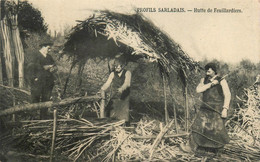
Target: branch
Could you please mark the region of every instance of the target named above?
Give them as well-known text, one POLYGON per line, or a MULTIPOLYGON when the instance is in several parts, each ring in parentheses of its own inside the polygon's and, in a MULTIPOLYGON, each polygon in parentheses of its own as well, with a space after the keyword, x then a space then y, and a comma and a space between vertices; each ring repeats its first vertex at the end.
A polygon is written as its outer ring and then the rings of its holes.
POLYGON ((70 104, 85 102, 96 101, 100 99, 102 99, 98 96, 86 96, 82 97, 72 98, 67 98, 58 102, 49 101, 45 102, 29 104, 22 105, 18 105, 4 110, 0 112, 0 116, 4 116, 5 115, 17 113, 17 112, 31 110, 29 111, 36 110, 46 108, 61 106, 67 105, 70 104))
POLYGON ((150 155, 149 160, 151 160, 153 156, 153 153, 155 149, 159 144, 161 141, 163 137, 167 132, 174 122, 174 120, 173 120, 163 128, 158 135, 155 140, 150 150, 149 149, 150 155))
MULTIPOLYGON (((151 139, 156 138, 158 137, 154 135, 148 136, 141 136, 135 135, 131 138, 134 139, 151 139)), ((190 134, 188 133, 184 133, 180 134, 176 134, 166 135, 161 138, 171 138, 176 137, 187 136, 190 134)))
POLYGON ((31 93, 25 90, 24 90, 17 88, 7 86, 0 84, 0 87, 5 87, 3 88, 11 89, 24 93, 28 95, 31 95, 31 93))

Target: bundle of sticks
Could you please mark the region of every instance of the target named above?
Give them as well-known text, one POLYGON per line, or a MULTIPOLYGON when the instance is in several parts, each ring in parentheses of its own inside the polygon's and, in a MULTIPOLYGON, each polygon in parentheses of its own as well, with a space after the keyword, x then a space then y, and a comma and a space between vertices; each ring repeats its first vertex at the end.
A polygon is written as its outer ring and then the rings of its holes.
MULTIPOLYGON (((110 131, 116 127, 121 126, 126 122, 124 120, 118 121, 107 119, 96 119, 91 122, 87 120, 82 118, 83 119, 58 119, 57 122, 56 138, 55 147, 55 151, 58 152, 72 160, 76 160, 83 154, 85 150, 91 147, 95 141, 110 136, 110 131)), ((50 154, 51 143, 53 134, 53 120, 29 120, 27 121, 21 121, 20 123, 22 126, 13 130, 12 134, 2 136, 0 140, 2 145, 9 146, 18 147, 24 151, 36 154, 50 154)))

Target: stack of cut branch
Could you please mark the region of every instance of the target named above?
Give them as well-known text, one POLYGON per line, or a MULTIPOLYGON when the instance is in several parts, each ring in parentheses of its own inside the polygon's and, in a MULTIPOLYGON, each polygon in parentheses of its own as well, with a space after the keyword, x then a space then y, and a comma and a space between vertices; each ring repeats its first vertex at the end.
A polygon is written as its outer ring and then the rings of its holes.
POLYGON ((231 155, 234 158, 240 159, 244 161, 258 161, 260 158, 260 150, 259 148, 254 146, 250 146, 242 141, 241 140, 237 141, 234 140, 229 143, 231 144, 226 145, 225 150, 224 148, 224 153, 229 156, 231 155))
POLYGON ((256 161, 260 159, 260 131, 259 127, 260 123, 260 95, 257 91, 257 89, 253 86, 246 89, 245 88, 246 95, 242 99, 238 97, 237 98, 242 101, 243 104, 236 110, 232 118, 227 122, 227 126, 229 127, 230 131, 230 135, 233 140, 234 141, 231 141, 232 146, 230 144, 225 147, 225 153, 230 154, 234 157, 239 157, 243 159, 243 160, 256 161))
MULTIPOLYGON (((111 151, 107 155, 104 161, 108 161, 114 158, 120 161, 127 161, 131 160, 144 161, 162 161, 176 159, 179 153, 180 157, 184 153, 180 151, 178 145, 174 145, 167 139, 172 138, 173 141, 183 140, 174 132, 172 125, 173 121, 163 127, 162 123, 154 120, 149 120, 151 121, 141 119, 137 124, 135 131, 135 133, 131 132, 127 132, 126 130, 119 127, 111 134, 112 138, 105 143, 104 147, 112 147, 111 151), (170 137, 169 133, 170 134, 175 134, 175 137, 170 137)), ((186 156, 191 156, 187 154, 186 156)))
MULTIPOLYGON (((71 159, 76 160, 88 149, 92 146, 94 142, 105 137, 109 137, 110 131, 116 127, 123 125, 124 121, 99 120, 98 122, 91 122, 85 119, 58 119, 57 124, 56 145, 55 150, 61 152, 62 154, 67 156, 71 159)), ((32 152, 36 154, 48 154, 51 146, 53 120, 33 120, 29 121, 22 121, 23 125, 20 129, 16 129, 12 136, 9 136, 1 138, 1 143, 4 145, 9 145, 10 143, 21 148, 26 149, 25 151, 32 152)))
MULTIPOLYGON (((260 151, 258 145, 254 145, 246 142, 241 139, 236 137, 231 134, 232 141, 226 146, 221 154, 215 154, 206 150, 202 155, 185 153, 179 149, 179 144, 184 141, 183 136, 187 136, 189 134, 176 134, 174 127, 174 120, 164 126, 160 121, 141 119, 134 130, 128 131, 123 127, 124 121, 112 121, 109 119, 100 119, 91 121, 84 119, 58 119, 57 124, 56 145, 55 150, 75 161, 76 160, 101 161, 132 161, 185 161, 223 161, 227 160, 234 161, 248 161, 252 160, 255 161, 260 158, 260 151)), ((53 120, 41 120, 36 121, 24 121, 21 127, 13 132, 12 138, 5 137, 0 139, 1 144, 5 145, 9 142, 18 145, 31 148, 27 151, 38 150, 42 151, 35 153, 49 154, 51 144, 53 124, 53 120)))
POLYGON ((260 121, 260 108, 259 110, 260 104, 260 94, 258 94, 256 89, 253 87, 246 89, 246 94, 245 99, 241 99, 239 98, 243 103, 243 105, 236 111, 234 115, 233 120, 230 124, 231 125, 236 122, 237 124, 231 128, 231 135, 237 138, 242 140, 244 145, 247 146, 254 146, 260 148, 260 127, 259 129, 260 121), (234 118, 235 119, 237 120, 235 122, 234 118))
POLYGON ((101 149, 106 148, 107 156, 102 160, 109 161, 115 159, 119 161, 185 161, 207 161, 205 160, 214 161, 224 161, 228 160, 233 161, 246 161, 255 160, 260 158, 260 152, 259 148, 253 146, 245 145, 240 144, 244 142, 240 139, 237 141, 232 138, 231 142, 221 151, 217 154, 209 150, 205 150, 202 154, 199 151, 194 154, 190 153, 185 153, 179 149, 179 144, 185 141, 183 137, 189 134, 176 134, 172 126, 173 121, 168 124, 164 126, 159 122, 154 120, 145 120, 141 119, 138 123, 134 133, 132 132, 128 132, 121 127, 117 127, 111 134, 111 139, 106 141, 101 149))

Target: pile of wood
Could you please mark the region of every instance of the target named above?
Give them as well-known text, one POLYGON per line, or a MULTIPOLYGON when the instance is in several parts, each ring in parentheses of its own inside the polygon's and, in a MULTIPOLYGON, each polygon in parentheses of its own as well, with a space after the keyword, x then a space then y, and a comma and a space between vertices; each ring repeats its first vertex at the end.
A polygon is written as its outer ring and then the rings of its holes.
MULTIPOLYGON (((260 131, 259 127, 260 123, 260 94, 258 93, 258 89, 253 86, 245 90, 245 96, 242 98, 237 97, 242 103, 238 109, 235 112, 232 119, 233 119, 233 123, 236 122, 237 124, 233 126, 232 133, 232 135, 236 137, 237 138, 241 139, 248 145, 255 146, 259 148, 260 146, 260 131)), ((229 124, 232 125, 232 123, 229 124)))
POLYGON ((227 121, 227 126, 229 127, 230 131, 230 135, 233 139, 232 144, 233 142, 233 146, 227 147, 227 152, 229 152, 236 155, 235 156, 245 157, 243 158, 245 159, 256 160, 260 160, 260 131, 259 127, 260 123, 260 96, 258 88, 257 90, 257 85, 254 85, 245 90, 245 96, 241 98, 237 96, 237 98, 243 103, 239 105, 232 117, 232 118, 227 121), (239 148, 237 152, 230 151, 229 149, 233 149, 235 148, 239 148))
POLYGON ((187 133, 179 133, 178 135, 172 126, 174 119, 168 124, 164 126, 159 121, 151 120, 140 120, 137 124, 135 130, 131 132, 124 129, 120 127, 111 133, 111 139, 104 144, 103 148, 110 148, 111 151, 107 153, 107 155, 104 159, 104 161, 110 161, 111 159, 115 159, 119 161, 175 161, 208 161, 228 161, 226 160, 235 161, 255 161, 260 158, 260 149, 254 146, 247 144, 240 139, 236 139, 232 136, 231 142, 222 149, 217 152, 214 150, 207 150, 200 149, 195 153, 185 153, 180 149, 179 144, 183 142, 187 139, 188 135, 187 133))
MULTIPOLYGON (((8 135, 1 136, 0 141, 4 147, 11 146, 16 147, 28 153, 28 155, 42 155, 44 156, 52 154, 57 157, 62 155, 67 157, 71 160, 106 161, 116 160, 123 161, 163 161, 167 160, 190 161, 204 161, 208 160, 217 161, 225 160, 236 161, 257 161, 260 157, 260 151, 259 147, 260 139, 259 123, 260 115, 259 107, 260 103, 259 93, 253 88, 248 88, 245 99, 241 99, 244 103, 226 123, 229 128, 229 134, 232 141, 217 153, 207 150, 202 153, 198 151, 195 154, 185 153, 179 149, 179 144, 185 141, 189 134, 181 131, 177 133, 174 119, 164 125, 161 121, 145 118, 142 119, 132 127, 124 127, 124 121, 114 121, 110 119, 99 119, 87 120, 79 116, 75 119, 71 118, 77 116, 67 115, 71 111, 75 111, 75 107, 81 102, 90 101, 95 104, 95 101, 101 99, 97 96, 88 97, 88 96, 54 102, 50 101, 50 104, 55 107, 60 106, 64 106, 70 103, 69 111, 64 109, 65 113, 59 113, 58 119, 50 120, 31 120, 18 122, 20 125, 14 129, 8 135)), ((25 107, 39 108, 39 104, 35 105, 29 104, 25 107)), ((99 115, 98 109, 94 108, 97 112, 99 115)), ((45 107, 46 103, 40 106, 45 107)), ((47 107, 51 106, 47 103, 47 107)))
MULTIPOLYGON (((124 121, 114 121, 110 119, 96 119, 94 120, 61 118, 57 119, 56 130, 56 137, 54 151, 55 158, 59 158, 61 156, 70 158, 67 160, 109 161, 113 160, 124 161, 160 161, 175 160, 182 161, 229 160, 234 161, 249 160, 256 160, 260 158, 260 152, 259 148, 248 144, 242 140, 231 135, 232 140, 224 149, 217 153, 207 150, 202 153, 198 152, 194 154, 186 153, 180 150, 179 145, 187 139, 188 135, 186 132, 177 134, 173 126, 174 124, 174 120, 165 125, 159 121, 142 119, 133 127, 124 127, 124 121)), ((8 146, 12 145, 19 148, 24 151, 29 155, 41 155, 42 157, 50 154, 53 136, 53 126, 55 122, 52 120, 32 120, 28 121, 22 121, 20 126, 13 130, 12 134, 1 137, 0 141, 3 146, 8 146)))
POLYGON ((181 137, 189 135, 187 133, 177 134, 173 128, 174 120, 172 120, 168 124, 164 125, 160 122, 155 120, 140 120, 137 124, 134 131, 128 131, 120 127, 111 133, 111 140, 107 141, 104 147, 112 146, 112 151, 108 153, 104 160, 104 161, 108 161, 114 158, 115 159, 121 161, 131 161, 129 160, 138 161, 162 161, 176 159, 178 154, 179 153, 183 154, 179 149, 178 143, 182 142, 184 140, 181 137))
MULTIPOLYGON (((56 126, 56 138, 55 143, 54 152, 58 152, 65 156, 69 157, 69 159, 76 160, 87 150, 92 147, 97 140, 111 136, 110 135, 110 131, 119 126, 123 125, 125 121, 114 121, 105 119, 101 119, 97 120, 91 122, 85 119, 67 119, 58 119, 56 126)), ((12 134, 2 136, 0 140, 3 146, 10 147, 12 144, 12 147, 17 147, 23 151, 31 154, 44 155, 50 155, 51 146, 53 135, 53 120, 30 120, 28 121, 20 121, 20 127, 13 130, 12 134)))

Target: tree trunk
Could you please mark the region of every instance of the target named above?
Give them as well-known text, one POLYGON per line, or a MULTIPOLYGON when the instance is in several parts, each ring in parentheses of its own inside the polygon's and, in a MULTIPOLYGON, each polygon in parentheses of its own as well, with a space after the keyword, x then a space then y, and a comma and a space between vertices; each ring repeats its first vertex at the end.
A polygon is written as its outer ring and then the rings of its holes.
MULTIPOLYGON (((3 84, 3 75, 2 62, 2 56, 1 58, 2 53, 2 49, 0 47, 0 84, 3 84)), ((0 44, 1 46, 3 45, 1 44, 0 44)), ((1 35, 0 34, 0 36, 1 36, 1 35)))
POLYGON ((2 0, 0 0, 0 20, 2 20, 2 0))
MULTIPOLYGON (((2 42, 0 39, 0 84, 3 84, 3 71, 2 66, 3 68, 2 60, 3 62, 2 57, 3 53, 2 48, 3 44, 2 46, 2 42)), ((2 37, 1 30, 0 31, 0 37, 2 37)), ((1 25, 1 20, 0 22, 0 27, 1 25)))
POLYGON ((13 15, 11 18, 12 28, 12 34, 14 49, 15 55, 17 59, 18 63, 18 76, 19 86, 21 89, 24 85, 24 52, 22 43, 20 37, 19 29, 18 26, 17 15, 13 15))
POLYGON ((13 59, 11 51, 11 42, 10 40, 11 36, 10 27, 8 26, 8 22, 6 17, 4 17, 2 21, 1 19, 1 31, 2 35, 1 39, 3 47, 3 54, 4 58, 7 77, 8 81, 8 85, 12 87, 13 87, 13 59))
POLYGON ((2 18, 3 14, 2 16, 3 6, 4 2, 1 0, 0 0, 0 84, 3 84, 3 68, 2 70, 3 64, 2 65, 3 58, 2 60, 3 52, 3 45, 2 40, 1 38, 3 37, 2 34, 1 25, 2 27, 1 23, 2 25, 2 18))

